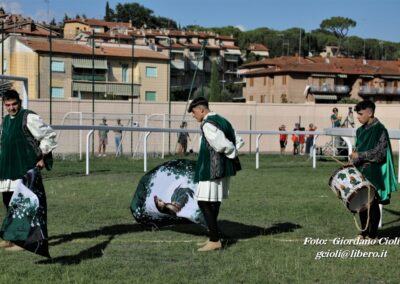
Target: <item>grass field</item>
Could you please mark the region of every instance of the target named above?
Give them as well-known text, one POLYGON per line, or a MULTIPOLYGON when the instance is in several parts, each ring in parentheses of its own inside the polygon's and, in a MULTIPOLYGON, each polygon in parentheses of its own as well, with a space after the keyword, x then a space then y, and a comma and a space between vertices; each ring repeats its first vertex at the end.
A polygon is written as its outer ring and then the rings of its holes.
MULTIPOLYGON (((340 166, 335 162, 319 161, 315 170, 305 156, 262 155, 259 170, 255 170, 255 155, 245 155, 240 158, 244 169, 232 180, 230 198, 223 202, 219 218, 221 230, 232 238, 227 247, 221 251, 198 253, 196 243, 206 239, 205 230, 198 225, 177 225, 154 231, 145 230, 135 222, 129 210, 129 206, 139 180, 143 174, 143 162, 125 158, 94 158, 91 163, 91 176, 85 176, 85 163, 77 161, 56 161, 54 171, 43 173, 48 202, 49 243, 52 259, 48 260, 27 252, 8 252, 0 249, 0 283, 325 283, 398 283, 400 250, 399 244, 366 246, 333 244, 332 239, 339 238, 346 240, 354 238, 357 232, 352 215, 339 201, 327 185, 330 175, 340 166), (341 258, 333 256, 316 260, 317 253, 321 251, 333 254, 341 253, 347 250, 355 255, 364 252, 376 252, 387 256, 382 258, 374 257, 341 258), (328 241, 320 245, 304 244, 306 237, 328 241)), ((380 231, 380 237, 397 238, 400 234, 400 194, 394 193, 391 204, 384 208, 384 226, 380 231)), ((164 160, 152 159, 148 164, 149 169, 161 164, 164 160)), ((3 218, 5 211, 0 211, 3 218)))

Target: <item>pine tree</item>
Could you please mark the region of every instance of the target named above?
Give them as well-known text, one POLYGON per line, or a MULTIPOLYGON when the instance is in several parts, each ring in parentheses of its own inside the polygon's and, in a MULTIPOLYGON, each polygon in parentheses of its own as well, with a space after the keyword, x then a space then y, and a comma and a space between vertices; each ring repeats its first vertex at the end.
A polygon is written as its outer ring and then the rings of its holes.
POLYGON ((115 20, 114 17, 115 19, 113 8, 112 10, 109 6, 109 2, 108 1, 106 2, 105 13, 104 20, 110 22, 115 20))
POLYGON ((217 102, 221 101, 221 92, 219 84, 218 64, 217 64, 216 60, 213 60, 212 63, 211 69, 210 88, 210 94, 209 101, 212 101, 217 102))

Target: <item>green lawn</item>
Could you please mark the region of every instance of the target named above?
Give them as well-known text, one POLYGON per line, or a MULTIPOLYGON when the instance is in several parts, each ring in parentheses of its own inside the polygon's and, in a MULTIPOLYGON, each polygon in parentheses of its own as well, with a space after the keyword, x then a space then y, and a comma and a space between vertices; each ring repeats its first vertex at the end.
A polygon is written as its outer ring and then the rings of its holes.
MULTIPOLYGON (((56 161, 53 172, 44 172, 44 180, 48 201, 48 215, 51 261, 27 252, 7 252, 0 249, 0 283, 325 283, 398 283, 398 260, 400 256, 399 245, 376 245, 372 246, 336 245, 330 241, 336 238, 350 239, 356 237, 357 233, 352 214, 344 208, 327 185, 331 174, 340 166, 336 162, 318 161, 316 170, 312 168, 312 162, 303 156, 262 155, 260 162, 260 170, 255 170, 255 155, 245 155, 241 157, 243 170, 232 180, 230 198, 223 202, 219 219, 221 230, 232 239, 224 250, 198 254, 196 243, 205 240, 205 230, 198 225, 177 225, 154 231, 145 230, 135 222, 130 212, 129 207, 138 182, 143 174, 143 161, 124 158, 95 158, 91 160, 91 176, 85 176, 85 163, 77 161, 56 161), (366 252, 386 253, 387 257, 330 258, 314 259, 319 251, 339 253, 347 250, 361 253, 366 252), (329 241, 322 245, 303 245, 306 237, 329 241)), ((384 226, 380 231, 380 236, 394 238, 400 236, 400 196, 395 192, 391 204, 384 209, 384 226)), ((151 169, 165 161, 160 159, 151 159, 147 167, 151 169)), ((3 219, 4 209, 0 214, 3 219)))

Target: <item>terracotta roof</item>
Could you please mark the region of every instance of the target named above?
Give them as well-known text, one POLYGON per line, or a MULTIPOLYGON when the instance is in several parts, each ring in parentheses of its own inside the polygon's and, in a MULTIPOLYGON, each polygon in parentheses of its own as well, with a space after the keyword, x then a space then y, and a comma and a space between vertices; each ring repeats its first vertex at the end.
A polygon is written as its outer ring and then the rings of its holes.
POLYGON ((223 40, 229 40, 233 41, 236 39, 232 36, 218 35, 217 38, 223 40))
POLYGON ((253 44, 249 44, 249 46, 247 48, 248 51, 269 51, 269 49, 262 44, 260 43, 251 43, 253 44))
POLYGON ((233 45, 226 45, 226 43, 223 47, 225 48, 223 49, 241 49, 237 46, 233 45))
POLYGON ((101 26, 110 28, 119 27, 124 27, 129 28, 130 26, 130 24, 125 22, 110 22, 102 20, 94 19, 70 19, 72 20, 67 20, 63 23, 75 23, 73 22, 84 24, 91 26, 101 26))
POLYGON ((186 46, 190 49, 199 49, 203 46, 200 44, 196 44, 190 43, 192 44, 186 44, 186 46))
POLYGON ((206 49, 216 50, 220 50, 221 48, 221 47, 214 45, 206 45, 206 49))
MULTIPOLYGON (((10 28, 5 30, 6 33, 15 33, 23 35, 40 36, 49 36, 50 34, 50 32, 44 29, 36 29, 32 31, 33 30, 26 29, 10 28)), ((56 33, 53 30, 52 34, 54 37, 56 33)))
POLYGON ((400 61, 389 61, 367 60, 348 58, 330 58, 314 57, 310 58, 288 57, 278 57, 280 58, 267 59, 242 65, 240 69, 249 69, 249 71, 244 74, 249 76, 254 75, 280 73, 320 73, 333 74, 360 75, 391 75, 400 76, 400 61))
MULTIPOLYGON (((92 48, 87 45, 79 44, 73 41, 59 40, 53 40, 52 43, 52 49, 53 53, 73 54, 86 55, 92 55, 92 48)), ((95 49, 95 56, 116 57, 131 57, 133 51, 129 48, 124 48, 116 47, 102 46, 95 49)), ((32 49, 37 52, 49 52, 49 43, 47 39, 19 38, 19 41, 32 49)), ((155 51, 144 49, 135 48, 134 53, 134 58, 144 58, 164 60, 168 60, 167 56, 155 51)))

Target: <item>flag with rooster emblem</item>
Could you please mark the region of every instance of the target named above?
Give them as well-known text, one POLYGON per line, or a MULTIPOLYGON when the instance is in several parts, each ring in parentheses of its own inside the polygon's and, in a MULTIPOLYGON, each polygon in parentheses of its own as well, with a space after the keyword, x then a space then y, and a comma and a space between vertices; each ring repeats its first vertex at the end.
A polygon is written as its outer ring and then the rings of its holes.
POLYGON ((190 160, 180 159, 166 162, 162 164, 145 174, 140 180, 133 198, 130 209, 136 221, 145 225, 156 227, 180 223, 184 222, 188 220, 205 226, 204 218, 194 198, 194 193, 197 185, 194 181, 194 173, 196 162, 190 160))

